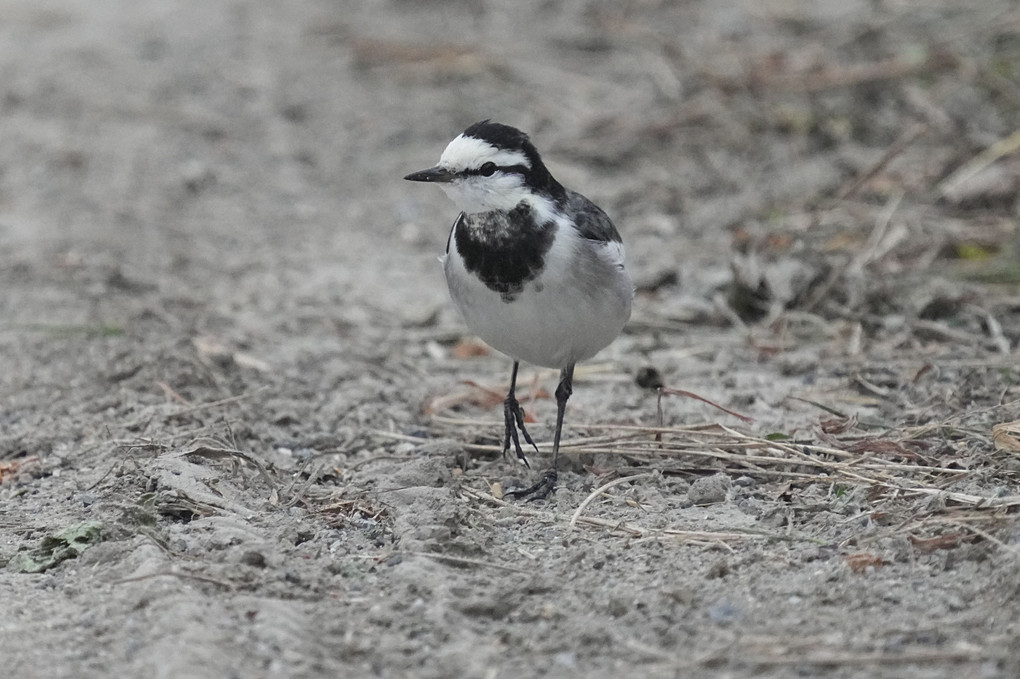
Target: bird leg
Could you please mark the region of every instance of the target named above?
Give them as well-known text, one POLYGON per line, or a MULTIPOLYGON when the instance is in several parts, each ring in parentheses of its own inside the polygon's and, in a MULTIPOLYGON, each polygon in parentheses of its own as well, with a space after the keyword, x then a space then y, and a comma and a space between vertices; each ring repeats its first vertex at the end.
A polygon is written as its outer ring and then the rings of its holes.
POLYGON ((553 448, 553 462, 551 468, 545 471, 534 485, 526 489, 511 491, 505 494, 516 498, 528 497, 530 501, 544 499, 554 492, 558 478, 557 465, 559 448, 566 405, 569 398, 572 393, 572 382, 574 365, 572 364, 561 371, 561 378, 555 393, 557 402, 557 417, 553 448))
POLYGON ((513 365, 509 391, 504 403, 504 411, 505 429, 503 455, 506 456, 512 442, 518 459, 530 468, 530 464, 524 454, 519 440, 518 431, 522 434, 526 442, 532 446, 538 453, 538 449, 527 431, 524 422, 523 411, 515 397, 515 388, 519 364, 516 360, 513 365))
POLYGON ((554 438, 552 470, 555 471, 556 467, 564 417, 567 401, 572 394, 572 382, 574 367, 573 363, 561 371, 561 378, 555 393, 557 401, 557 417, 554 438))

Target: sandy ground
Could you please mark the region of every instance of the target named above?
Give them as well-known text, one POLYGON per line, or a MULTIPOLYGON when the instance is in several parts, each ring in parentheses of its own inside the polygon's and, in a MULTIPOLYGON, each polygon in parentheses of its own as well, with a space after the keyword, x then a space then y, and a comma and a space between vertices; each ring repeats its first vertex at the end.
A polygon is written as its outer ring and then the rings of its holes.
MULTIPOLYGON (((1020 675, 1020 274, 1020 160, 1020 10, 1014 2, 824 0, 477 2, 455 1, 247 2, 8 0, 0 5, 0 653, 6 677, 904 677, 1014 677, 1020 675), (400 178, 433 163, 456 132, 485 117, 529 130, 557 178, 601 203, 619 225, 640 290, 625 335, 579 371, 567 418, 571 467, 549 502, 505 502, 499 489, 533 474, 499 459, 499 418, 509 361, 473 344, 451 307, 437 262, 455 212, 442 193, 400 178), (648 386, 652 369, 668 389, 691 391, 754 419, 749 424, 707 404, 648 386)), ((556 375, 527 367, 520 378, 533 433, 548 452, 556 375)))

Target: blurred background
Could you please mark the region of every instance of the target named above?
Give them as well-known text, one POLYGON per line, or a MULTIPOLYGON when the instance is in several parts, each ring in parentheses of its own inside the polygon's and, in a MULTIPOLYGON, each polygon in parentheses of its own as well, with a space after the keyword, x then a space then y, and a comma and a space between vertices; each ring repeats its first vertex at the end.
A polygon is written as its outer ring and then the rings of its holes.
MULTIPOLYGON (((386 314, 449 313, 431 254, 441 252, 454 214, 444 196, 399 182, 406 170, 434 162, 449 138, 474 121, 490 117, 528 130, 558 177, 604 205, 620 226, 643 293, 636 321, 776 322, 784 310, 862 324, 862 349, 883 330, 876 317, 950 319, 981 336, 983 290, 966 287, 972 281, 1011 285, 1015 300, 1018 65, 1017 12, 1009 1, 967 8, 951 2, 526 2, 512 3, 431 2, 305 2, 259 8, 242 3, 6 3, 0 13, 7 52, 4 71, 0 236, 9 255, 101 270, 121 284, 158 287, 270 314, 300 298, 319 308, 333 303, 342 317, 357 302, 371 302, 386 314)), ((117 321, 100 280, 55 312, 94 322, 117 321)), ((1006 320, 999 348, 1016 345, 1018 330, 1006 320)))

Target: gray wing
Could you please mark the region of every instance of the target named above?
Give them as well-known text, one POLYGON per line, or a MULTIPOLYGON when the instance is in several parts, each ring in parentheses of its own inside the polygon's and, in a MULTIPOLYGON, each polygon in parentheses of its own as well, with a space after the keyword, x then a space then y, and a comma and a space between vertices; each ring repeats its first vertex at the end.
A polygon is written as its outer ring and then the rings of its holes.
POLYGON ((578 231, 583 238, 596 241, 621 243, 622 240, 617 230, 610 219, 603 210, 579 193, 567 191, 566 212, 575 216, 578 231))

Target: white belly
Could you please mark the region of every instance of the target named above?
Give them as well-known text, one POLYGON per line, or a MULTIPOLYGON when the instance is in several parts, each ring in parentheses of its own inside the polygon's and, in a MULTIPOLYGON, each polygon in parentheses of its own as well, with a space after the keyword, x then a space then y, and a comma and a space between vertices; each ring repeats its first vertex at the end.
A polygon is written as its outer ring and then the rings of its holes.
POLYGON ((557 238, 547 254, 543 274, 525 284, 524 289, 509 303, 465 269, 453 239, 449 253, 443 260, 447 280, 453 301, 470 329, 489 345, 512 358, 540 366, 560 369, 591 357, 612 342, 621 331, 630 314, 633 286, 630 276, 623 267, 623 249, 619 244, 597 245, 572 235, 557 238))

